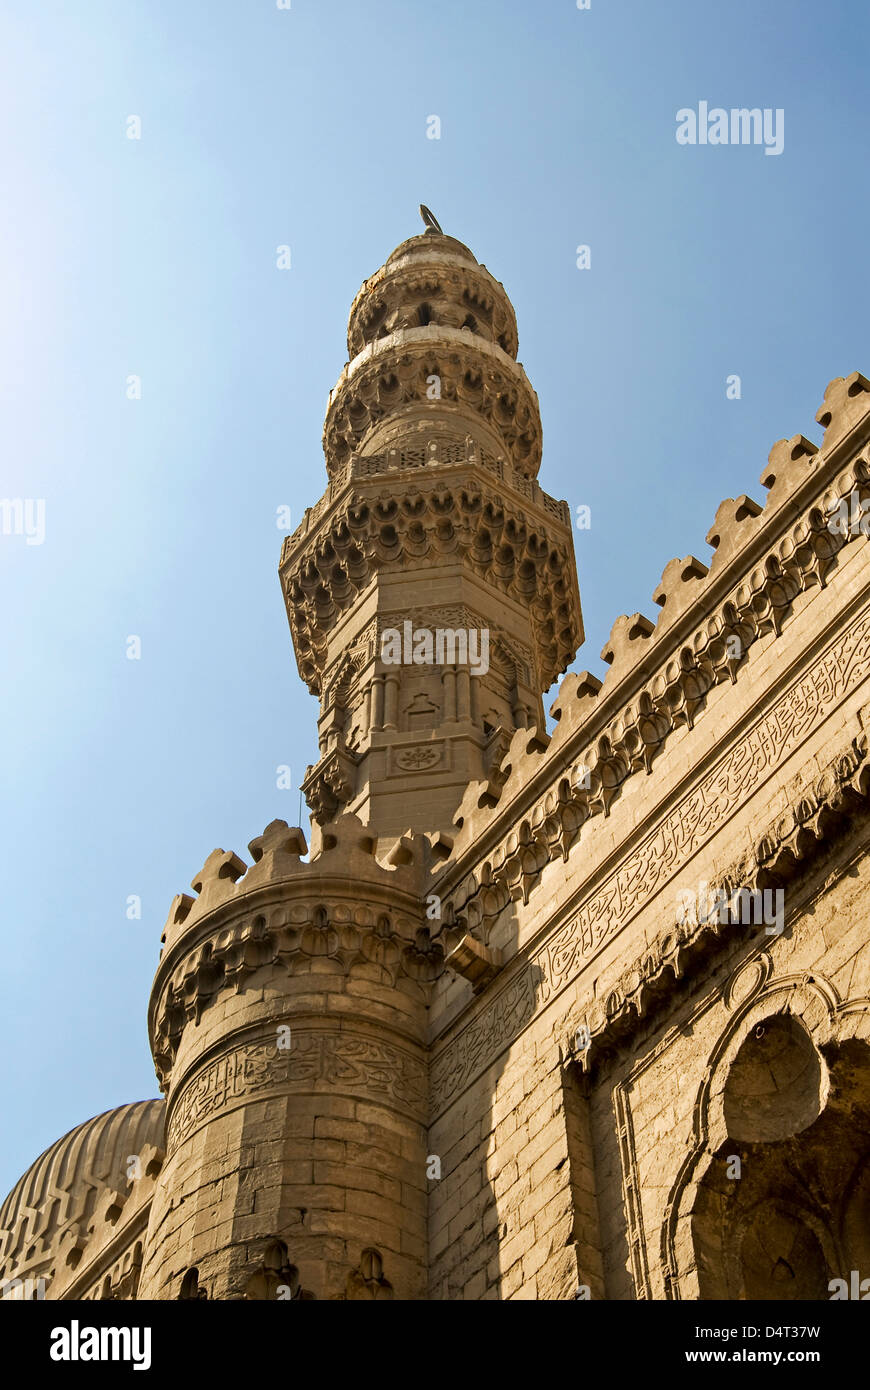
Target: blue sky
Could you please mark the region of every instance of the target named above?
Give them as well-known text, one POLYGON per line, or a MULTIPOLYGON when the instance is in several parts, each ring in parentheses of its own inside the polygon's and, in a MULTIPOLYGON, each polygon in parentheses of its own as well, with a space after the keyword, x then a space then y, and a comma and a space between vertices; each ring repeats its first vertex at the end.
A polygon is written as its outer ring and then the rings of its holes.
POLYGON ((347 310, 360 284, 419 223, 420 201, 503 282, 518 312, 521 359, 539 395, 544 427, 543 487, 592 511, 592 529, 575 535, 587 639, 575 666, 603 674, 599 654, 618 613, 657 613, 650 596, 672 555, 710 556, 704 540, 722 497, 764 494, 757 481, 773 441, 800 432, 820 440, 814 417, 829 378, 870 367, 866 260, 868 10, 863 0, 734 0, 730 3, 576 0, 293 0, 290 11, 264 0, 91 0, 85 5, 6 0, 0 38, 3 221, 0 225, 0 498, 45 498, 45 543, 0 534, 3 732, 0 817, 4 855, 0 1192, 56 1137, 98 1111, 157 1093, 146 1036, 146 1004, 167 909, 216 845, 241 852, 274 816, 297 823, 300 779, 316 755, 316 704, 298 679, 278 581, 277 506, 288 505, 297 521, 326 483, 319 437, 328 394, 344 363, 347 310), (784 149, 678 145, 675 113, 699 104, 784 110, 784 149), (294 789, 277 790, 277 765, 292 765, 294 789), (741 376, 741 400, 726 400, 727 375, 741 376), (141 637, 142 660, 126 660, 128 635, 141 637), (142 896, 142 920, 125 917, 130 894, 142 896), (292 269, 276 269, 277 246, 291 246, 292 269), (591 269, 576 269, 577 245, 590 245, 591 269), (431 114, 442 118, 441 140, 425 138, 431 114), (126 399, 129 376, 141 377, 141 400, 126 399), (128 116, 141 118, 141 140, 127 139, 128 116))

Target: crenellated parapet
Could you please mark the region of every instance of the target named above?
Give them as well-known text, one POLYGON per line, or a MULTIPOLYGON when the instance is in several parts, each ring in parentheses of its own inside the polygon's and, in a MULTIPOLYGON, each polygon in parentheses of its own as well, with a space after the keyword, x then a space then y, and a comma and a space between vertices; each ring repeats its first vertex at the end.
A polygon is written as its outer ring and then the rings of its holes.
POLYGON ((245 991, 252 979, 267 973, 278 991, 288 978, 330 973, 373 981, 381 988, 403 992, 420 1006, 441 969, 443 948, 432 940, 419 903, 426 843, 401 838, 382 862, 377 856, 377 841, 356 817, 347 815, 334 820, 321 835, 309 860, 303 832, 276 820, 248 845, 254 864, 248 867, 235 853, 215 849, 191 883, 198 896, 178 895, 173 901, 163 935, 164 949, 152 992, 149 1026, 153 1053, 162 1089, 169 1085, 182 1033, 225 993, 245 991))
MULTIPOLYGON (((721 503, 707 539, 714 551, 709 567, 693 556, 668 563, 653 597, 662 611, 655 625, 642 614, 617 619, 601 656, 611 666, 603 683, 587 672, 567 676, 551 709, 557 723, 552 738, 517 730, 496 776, 469 785, 455 819, 456 834, 451 857, 440 872, 449 914, 485 942, 490 925, 511 898, 526 902, 548 863, 567 858, 590 818, 606 817, 630 776, 653 773, 656 759, 673 733, 702 719, 712 691, 719 685, 736 683, 750 666, 753 646, 764 637, 775 640, 802 597, 825 587, 846 546, 860 544, 868 527, 839 527, 836 519, 870 506, 870 384, 858 372, 829 384, 818 419, 826 429, 821 450, 800 435, 774 444, 760 482, 769 490, 765 507, 745 496, 721 503)), ((840 663, 854 662, 849 642, 860 644, 860 631, 847 636, 840 663)))

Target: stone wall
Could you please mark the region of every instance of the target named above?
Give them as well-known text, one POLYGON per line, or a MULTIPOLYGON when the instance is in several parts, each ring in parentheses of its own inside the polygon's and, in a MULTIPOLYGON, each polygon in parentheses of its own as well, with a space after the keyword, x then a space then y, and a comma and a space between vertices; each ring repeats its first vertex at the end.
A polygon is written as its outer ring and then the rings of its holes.
MULTIPOLYGON (((432 1186, 430 1214, 430 1297, 445 1298, 664 1298, 817 1296, 822 1278, 847 1277, 864 1250, 852 1208, 863 1194, 864 1134, 870 1135, 864 1055, 870 1030, 870 964, 864 942, 868 768, 867 734, 870 661, 870 555, 857 534, 828 567, 824 582, 794 596, 785 620, 757 638, 736 681, 717 685, 654 761, 655 775, 628 778, 602 816, 586 824, 567 854, 535 863, 502 908, 485 870, 474 930, 498 966, 485 991, 446 977, 437 987, 433 1016, 431 1152, 442 1155, 443 1178, 432 1186), (777 1140, 727 1121, 724 1097, 742 1086, 766 1035, 808 1070, 799 1082, 777 1082, 763 1105, 795 1107, 777 1140), (680 923, 681 895, 707 892, 700 885, 783 894, 784 932, 760 922, 680 923), (851 1173, 800 1204, 784 1174, 785 1153, 809 1172, 821 1171, 829 1149, 851 1173), (767 1213, 762 1241, 736 1195, 740 1182, 767 1213), (729 1156, 740 1158, 742 1176, 724 1177, 729 1156), (785 1213, 776 1209, 776 1192, 790 1192, 785 1213), (766 1245, 779 1252, 765 1273, 766 1245)), ((480 862, 509 813, 496 808, 474 820, 480 862)), ((470 900, 467 879, 456 900, 470 900)))

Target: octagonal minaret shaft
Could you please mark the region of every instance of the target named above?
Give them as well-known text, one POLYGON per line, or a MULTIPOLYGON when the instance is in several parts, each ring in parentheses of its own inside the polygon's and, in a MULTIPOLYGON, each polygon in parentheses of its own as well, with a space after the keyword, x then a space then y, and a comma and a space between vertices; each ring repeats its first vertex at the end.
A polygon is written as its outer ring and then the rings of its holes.
POLYGON ((541 695, 570 662, 583 638, 569 508, 544 493, 535 481, 542 454, 538 400, 516 356, 518 345, 514 310, 503 288, 462 243, 431 228, 401 244, 356 295, 348 320, 348 363, 329 399, 323 437, 329 488, 283 547, 280 572, 300 674, 321 701, 319 759, 302 784, 316 820, 322 823, 349 808, 384 836, 410 829, 448 832, 467 784, 492 777, 516 728, 544 726, 541 695))

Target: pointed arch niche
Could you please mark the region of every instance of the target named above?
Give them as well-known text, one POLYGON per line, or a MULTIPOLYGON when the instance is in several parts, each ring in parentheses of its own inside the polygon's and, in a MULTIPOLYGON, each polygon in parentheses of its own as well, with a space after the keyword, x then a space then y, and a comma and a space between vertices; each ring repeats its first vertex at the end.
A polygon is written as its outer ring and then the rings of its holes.
POLYGON ((766 954, 745 966, 730 983, 725 1002, 733 1014, 712 1056, 695 1105, 696 1143, 672 1191, 662 1242, 669 1297, 708 1300, 828 1301, 830 1281, 856 1270, 870 1277, 870 999, 842 1003, 830 983, 815 973, 768 982, 771 966, 766 954))

